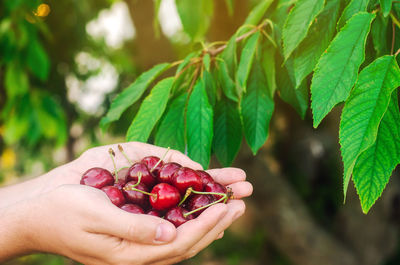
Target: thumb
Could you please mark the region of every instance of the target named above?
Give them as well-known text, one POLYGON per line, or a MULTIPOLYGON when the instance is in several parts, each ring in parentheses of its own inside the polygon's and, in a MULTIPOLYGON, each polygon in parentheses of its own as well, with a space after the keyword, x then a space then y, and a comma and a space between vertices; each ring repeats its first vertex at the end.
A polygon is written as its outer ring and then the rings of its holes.
POLYGON ((158 217, 142 214, 135 214, 127 212, 115 207, 114 205, 110 205, 107 210, 103 210, 98 222, 97 223, 97 233, 101 233, 120 238, 139 243, 150 244, 160 244, 172 241, 176 236, 176 227, 171 223, 158 217))

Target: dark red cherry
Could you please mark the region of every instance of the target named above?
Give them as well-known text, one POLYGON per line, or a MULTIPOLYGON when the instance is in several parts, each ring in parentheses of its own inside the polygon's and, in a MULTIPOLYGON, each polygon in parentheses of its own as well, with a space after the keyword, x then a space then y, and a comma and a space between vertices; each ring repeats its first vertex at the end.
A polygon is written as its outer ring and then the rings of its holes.
POLYGON ((180 168, 181 168, 181 165, 177 163, 171 162, 170 163, 166 163, 160 168, 158 177, 157 178, 158 182, 163 183, 167 183, 172 184, 172 177, 175 172, 180 168))
POLYGON ((160 162, 154 169, 154 167, 158 162, 159 162, 160 158, 155 156, 148 156, 144 158, 140 161, 143 163, 147 166, 149 170, 155 169, 152 172, 156 177, 159 173, 160 168, 163 166, 163 161, 160 162))
POLYGON ((155 185, 156 181, 155 177, 151 174, 147 166, 143 163, 134 163, 129 169, 127 173, 127 181, 133 181, 137 182, 138 178, 138 174, 140 171, 142 175, 141 179, 141 183, 145 184, 148 188, 152 188, 155 185))
POLYGON ((187 213, 188 211, 180 207, 176 207, 171 209, 165 214, 164 218, 169 221, 175 225, 175 227, 178 227, 184 223, 188 221, 193 219, 193 215, 189 215, 186 217, 185 218, 183 214, 187 213))
POLYGON ((189 168, 185 167, 182 167, 176 171, 172 178, 172 182, 175 187, 179 190, 181 194, 185 194, 186 190, 190 187, 197 191, 202 191, 203 189, 203 184, 200 176, 193 170, 189 168))
POLYGON ((81 184, 89 186, 100 189, 103 187, 113 185, 114 181, 114 179, 111 173, 107 170, 103 168, 96 167, 88 170, 83 174, 79 184, 81 184))
POLYGON ((100 189, 103 191, 104 191, 109 198, 113 204, 119 207, 125 204, 125 199, 121 190, 114 186, 106 186, 100 189))
POLYGON ((125 204, 121 206, 121 209, 131 213, 138 214, 144 214, 144 210, 139 206, 134 204, 125 204))
MULTIPOLYGON (((194 194, 190 199, 187 205, 187 209, 190 211, 192 211, 198 209, 211 203, 215 201, 215 199, 213 196, 207 195, 200 195, 194 194)), ((194 217, 196 217, 202 213, 205 209, 203 209, 193 213, 194 217)))
POLYGON ((114 186, 115 186, 121 190, 122 190, 124 186, 125 186, 127 182, 126 180, 126 176, 120 177, 122 176, 119 176, 118 180, 115 184, 114 182, 114 186))
POLYGON ((214 181, 214 179, 205 171, 202 170, 198 170, 196 171, 201 178, 203 185, 203 187, 209 183, 213 183, 214 181))
POLYGON ((156 185, 155 185, 151 192, 155 196, 150 196, 149 200, 152 207, 156 210, 166 210, 171 208, 177 205, 180 201, 180 194, 177 188, 166 183, 160 183, 156 185))
MULTIPOLYGON (((204 191, 207 192, 223 193, 226 194, 227 192, 227 188, 222 185, 218 183, 214 182, 213 183, 209 183, 204 187, 204 191)), ((214 195, 214 196, 217 200, 223 197, 223 196, 218 195, 214 195)))
POLYGON ((153 209, 149 211, 145 214, 154 216, 158 217, 162 217, 162 216, 161 212, 160 212, 156 210, 153 209))
MULTIPOLYGON (((130 181, 124 186, 123 193, 127 201, 127 202, 139 205, 144 208, 147 208, 148 204, 148 199, 149 195, 147 195, 138 191, 133 190, 129 190, 130 187, 136 184, 136 181, 130 181)), ((143 183, 139 183, 135 188, 142 191, 149 192, 148 188, 143 183)))

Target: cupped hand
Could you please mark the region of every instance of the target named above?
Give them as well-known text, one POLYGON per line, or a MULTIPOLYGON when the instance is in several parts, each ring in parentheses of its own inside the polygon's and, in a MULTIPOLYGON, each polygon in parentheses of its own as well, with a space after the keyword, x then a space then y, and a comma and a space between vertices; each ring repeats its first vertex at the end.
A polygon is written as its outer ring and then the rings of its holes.
MULTIPOLYGON (((216 181, 226 186, 231 187, 235 198, 226 204, 217 204, 205 210, 199 217, 184 224, 176 229, 168 222, 160 218, 146 215, 138 215, 125 212, 111 204, 106 196, 102 191, 89 187, 78 185, 83 172, 92 167, 103 167, 113 172, 114 167, 108 152, 110 147, 116 152, 115 161, 118 168, 130 165, 118 149, 117 145, 109 145, 89 149, 78 158, 70 163, 55 169, 43 176, 47 185, 40 197, 44 206, 47 202, 48 207, 42 206, 43 211, 40 215, 47 222, 39 222, 36 231, 41 234, 36 237, 40 239, 40 235, 53 231, 55 236, 34 245, 42 247, 38 251, 52 252, 67 256, 86 264, 172 264, 191 257, 222 236, 225 229, 244 213, 245 205, 241 198, 251 195, 252 187, 250 183, 245 181, 246 175, 242 170, 234 168, 211 169, 207 171, 216 181)), ((121 144, 129 158, 133 161, 140 161, 143 157, 153 155, 161 157, 165 154, 166 149, 143 143, 132 142, 121 144)), ((194 169, 203 169, 200 165, 178 151, 170 150, 163 160, 167 162, 175 162, 194 169)))

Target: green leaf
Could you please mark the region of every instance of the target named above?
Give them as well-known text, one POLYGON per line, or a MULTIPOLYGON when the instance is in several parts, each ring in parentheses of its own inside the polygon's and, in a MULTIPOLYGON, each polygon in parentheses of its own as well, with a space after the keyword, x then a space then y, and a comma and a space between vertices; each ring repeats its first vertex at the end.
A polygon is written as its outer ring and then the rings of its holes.
POLYGON ((380 4, 384 17, 387 17, 389 14, 391 10, 392 6, 392 4, 393 0, 380 0, 380 4))
POLYGON ((184 152, 185 150, 185 108, 187 97, 187 93, 184 93, 172 101, 165 114, 159 126, 155 135, 155 144, 158 146, 167 147, 184 152))
POLYGON ((270 98, 266 80, 261 65, 257 61, 254 65, 253 70, 249 79, 249 83, 247 93, 245 94, 241 103, 241 112, 243 123, 245 138, 253 153, 255 156, 259 149, 265 142, 268 136, 270 122, 274 108, 274 101, 270 98))
POLYGON ((314 73, 311 86, 312 107, 315 129, 322 120, 331 110, 335 105, 347 99, 354 84, 357 78, 359 68, 365 57, 365 44, 372 20, 376 15, 362 12, 353 16, 336 36, 331 43, 326 51, 319 60, 314 73))
POLYGON ((215 106, 217 93, 217 90, 215 82, 213 75, 209 72, 208 71, 204 71, 203 74, 203 80, 204 84, 208 97, 209 103, 212 105, 210 106, 215 106))
POLYGON ((378 57, 389 53, 388 47, 389 47, 387 36, 388 30, 388 24, 389 20, 388 18, 384 18, 383 15, 378 13, 378 14, 371 27, 371 34, 374 48, 378 57))
POLYGON ((322 11, 326 0, 298 0, 297 2, 290 12, 286 19, 282 34, 283 43, 283 47, 285 60, 287 60, 292 53, 306 36, 309 28, 313 23, 318 14, 322 11))
POLYGON ((192 40, 197 40, 202 39, 204 35, 207 31, 209 26, 213 11, 213 0, 203 0, 199 1, 187 0, 175 0, 178 12, 183 26, 184 31, 189 35, 192 40))
POLYGON ((308 88, 306 80, 303 81, 297 89, 295 86, 295 81, 293 67, 291 57, 286 62, 285 67, 281 68, 278 72, 277 78, 279 94, 281 99, 290 105, 295 109, 302 119, 304 119, 309 105, 309 101, 308 88))
POLYGON ((27 56, 27 62, 26 62, 28 67, 34 75, 42 81, 48 80, 47 79, 49 74, 50 66, 50 62, 46 52, 38 40, 31 40, 30 45, 28 45, 27 56))
POLYGON ((163 72, 170 67, 170 63, 163 63, 155 66, 149 70, 143 73, 128 87, 117 96, 113 101, 105 117, 102 118, 100 122, 100 126, 104 129, 108 124, 119 119, 122 114, 126 109, 137 101, 141 97, 143 93, 152 82, 163 72))
POLYGON ((237 56, 236 51, 237 47, 236 42, 236 34, 230 38, 230 39, 227 44, 226 48, 224 50, 221 54, 221 59, 226 63, 229 75, 234 79, 235 79, 235 71, 237 67, 237 56))
POLYGON ((240 116, 237 103, 223 97, 219 102, 218 100, 215 111, 214 134, 213 149, 216 156, 223 166, 230 166, 235 158, 240 148, 242 139, 242 129, 240 116))
POLYGON ((226 62, 221 59, 221 60, 218 61, 218 78, 219 84, 220 84, 225 95, 230 99, 238 103, 239 99, 238 85, 234 82, 229 74, 229 70, 226 62))
POLYGON ((352 0, 346 7, 342 13, 342 14, 337 24, 337 30, 339 31, 352 16, 359 12, 366 11, 367 11, 368 4, 370 0, 352 0))
POLYGON ((213 110, 208 101, 203 81, 198 81, 193 90, 190 96, 187 109, 186 123, 187 129, 187 149, 189 157, 195 161, 200 163, 204 168, 208 168, 211 154, 211 149, 213 134, 213 110))
POLYGON ((384 56, 377 59, 372 63, 361 71, 359 78, 355 87, 347 101, 343 109, 340 123, 339 136, 344 167, 344 194, 346 195, 348 184, 355 164, 360 154, 372 145, 376 140, 379 123, 381 122, 382 118, 388 107, 391 95, 394 89, 400 86, 400 70, 394 57, 392 56, 384 56))
POLYGON ((210 71, 211 58, 209 53, 208 53, 204 55, 203 60, 203 64, 204 66, 207 71, 210 71))
POLYGON ((29 86, 29 82, 27 74, 16 62, 13 62, 9 64, 8 65, 5 72, 5 86, 8 98, 9 99, 14 98, 19 95, 22 95, 28 92, 29 86))
POLYGON ((260 32, 256 32, 247 40, 245 44, 241 53, 240 60, 237 71, 237 80, 240 87, 244 92, 246 91, 246 87, 248 76, 249 76, 254 57, 257 49, 257 44, 260 36, 260 32))
POLYGON ((276 76, 275 55, 275 48, 271 46, 268 46, 264 48, 262 56, 262 65, 268 86, 269 94, 271 98, 273 98, 276 90, 276 76))
POLYGON ((158 82, 151 91, 151 93, 145 98, 140 107, 138 112, 132 122, 128 130, 126 137, 127 141, 135 141, 146 142, 153 128, 157 122, 161 117, 166 107, 169 97, 170 92, 174 79, 173 77, 169 77, 158 82))
POLYGON ((312 72, 319 59, 328 46, 334 35, 336 26, 336 22, 339 14, 340 0, 332 0, 327 2, 323 10, 318 16, 315 23, 312 24, 308 32, 307 36, 300 44, 293 54, 293 61, 294 67, 295 87, 298 88, 306 76, 312 72))
POLYGON ((381 195, 388 182, 393 171, 400 161, 400 118, 398 104, 397 92, 393 92, 389 106, 381 122, 377 133, 376 142, 359 156, 353 171, 353 181, 360 198, 362 209, 364 213, 367 213, 375 202, 381 195))
POLYGON ((252 9, 248 16, 243 24, 244 25, 257 25, 263 17, 269 6, 272 4, 273 0, 262 0, 259 4, 252 9))

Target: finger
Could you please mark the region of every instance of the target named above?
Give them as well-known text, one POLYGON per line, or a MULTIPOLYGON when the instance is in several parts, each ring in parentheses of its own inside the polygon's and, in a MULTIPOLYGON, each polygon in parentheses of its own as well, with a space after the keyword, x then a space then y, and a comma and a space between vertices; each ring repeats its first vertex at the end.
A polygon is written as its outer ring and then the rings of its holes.
POLYGON ((180 226, 177 230, 177 236, 175 240, 169 244, 164 245, 159 247, 158 252, 160 254, 158 257, 159 260, 164 260, 176 256, 181 256, 185 254, 187 250, 193 247, 200 240, 214 228, 219 221, 227 214, 228 210, 228 206, 224 204, 217 204, 207 209, 197 218, 187 222, 180 226))
POLYGON ((246 181, 241 181, 243 182, 239 182, 228 185, 232 190, 233 194, 235 199, 239 199, 250 196, 251 195, 253 191, 253 187, 252 184, 246 181))
POLYGON ((98 217, 99 221, 96 222, 95 231, 91 231, 93 232, 105 234, 132 241, 139 243, 150 244, 160 244, 172 241, 176 236, 176 228, 169 222, 160 218, 142 214, 134 214, 126 212, 110 204, 105 210, 103 206, 101 212, 98 217))
POLYGON ((219 235, 225 230, 237 219, 244 214, 245 210, 245 203, 241 200, 231 200, 228 204, 228 212, 213 229, 198 242, 193 248, 191 252, 196 254, 213 242, 214 240, 218 239, 219 235))
POLYGON ((222 232, 218 235, 217 239, 219 239, 223 238, 224 234, 224 232, 222 232))
POLYGON ((236 168, 223 168, 219 169, 211 169, 206 171, 213 177, 215 181, 223 185, 228 185, 237 182, 243 181, 246 179, 246 175, 244 171, 242 169, 236 168))
MULTIPOLYGON (((239 200, 234 200, 228 204, 228 211, 216 224, 212 230, 211 230, 198 241, 192 248, 186 249, 184 253, 175 257, 165 260, 166 264, 174 264, 186 259, 188 259, 194 256, 199 252, 210 244, 220 236, 226 228, 228 228, 231 223, 239 216, 243 214, 245 208, 243 202, 239 200)), ((198 218, 200 218, 204 215, 208 215, 205 210, 198 218)), ((165 263, 161 263, 159 264, 163 264, 165 263)))

